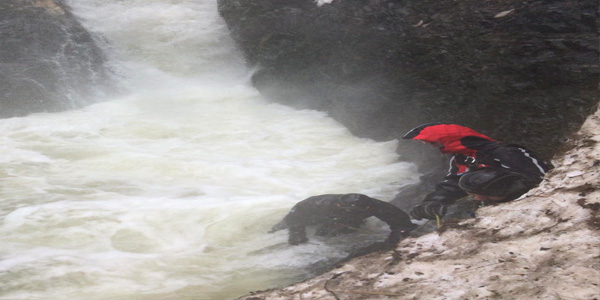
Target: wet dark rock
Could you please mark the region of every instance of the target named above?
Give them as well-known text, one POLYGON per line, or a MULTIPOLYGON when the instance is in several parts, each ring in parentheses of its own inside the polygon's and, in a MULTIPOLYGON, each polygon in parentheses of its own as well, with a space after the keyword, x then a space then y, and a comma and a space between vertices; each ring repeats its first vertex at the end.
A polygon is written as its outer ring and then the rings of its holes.
POLYGON ((0 118, 22 116, 37 112, 54 112, 85 106, 100 86, 106 83, 106 72, 103 65, 104 61, 103 55, 89 34, 68 10, 62 0, 5 0, 0 3, 0 118))
MULTIPOLYGON (((232 36, 250 64, 259 68, 253 79, 256 86, 262 93, 275 101, 301 108, 324 110, 344 124, 356 135, 381 140, 399 138, 412 127, 427 122, 453 122, 474 128, 502 141, 524 144, 548 160, 564 140, 566 135, 576 130, 598 102, 598 2, 594 0, 564 1, 517 1, 439 0, 409 1, 388 0, 336 1, 319 7, 311 0, 219 0, 219 11, 228 24, 232 36)), ((398 151, 411 161, 420 160, 425 170, 437 164, 436 153, 424 151, 422 145, 403 141, 398 151)))

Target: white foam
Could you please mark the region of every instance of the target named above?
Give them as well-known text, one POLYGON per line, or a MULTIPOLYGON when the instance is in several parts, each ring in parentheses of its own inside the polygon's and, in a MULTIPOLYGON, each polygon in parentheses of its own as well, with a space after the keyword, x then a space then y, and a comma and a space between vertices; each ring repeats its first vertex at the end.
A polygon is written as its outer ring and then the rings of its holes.
MULTIPOLYGON (((398 188, 416 178, 414 166, 397 162, 396 141, 381 143, 354 137, 342 126, 321 112, 294 109, 266 102, 245 81, 246 70, 241 67, 221 21, 216 16, 216 3, 212 1, 140 1, 77 0, 70 2, 88 27, 107 38, 113 62, 120 65, 125 82, 132 84, 132 93, 81 110, 0 120, 0 146, 4 153, 0 160, 0 280, 4 289, 1 299, 158 299, 167 294, 178 299, 228 299, 255 289, 262 289, 291 282, 305 268, 345 254, 358 241, 341 238, 295 247, 286 246, 286 232, 266 233, 296 202, 315 194, 361 192, 385 200, 391 199, 398 188)), ((355 237, 360 241, 386 238, 385 229, 378 234, 355 237)))

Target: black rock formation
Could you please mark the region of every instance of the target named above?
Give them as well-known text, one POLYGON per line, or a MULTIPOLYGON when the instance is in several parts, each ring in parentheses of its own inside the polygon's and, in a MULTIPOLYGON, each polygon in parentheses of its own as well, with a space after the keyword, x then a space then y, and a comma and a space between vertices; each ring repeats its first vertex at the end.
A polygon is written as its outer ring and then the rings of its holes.
POLYGON ((85 105, 106 81, 103 56, 90 35, 67 9, 61 0, 2 0, 0 4, 0 118, 21 116, 37 112, 53 112, 71 109, 85 105))
MULTIPOLYGON (((253 79, 257 89, 273 100, 297 107, 323 110, 344 124, 356 135, 381 140, 400 138, 409 129, 423 123, 436 122, 453 122, 474 128, 502 141, 526 145, 546 159, 550 158, 569 133, 577 129, 598 102, 599 63, 598 16, 598 0, 559 1, 549 0, 504 1, 456 0, 335 0, 330 4, 319 6, 312 0, 218 0, 220 13, 227 23, 232 36, 250 64, 259 68, 253 79)), ((426 169, 439 164, 438 155, 410 142, 402 142, 399 150, 409 161, 420 161, 426 169)))

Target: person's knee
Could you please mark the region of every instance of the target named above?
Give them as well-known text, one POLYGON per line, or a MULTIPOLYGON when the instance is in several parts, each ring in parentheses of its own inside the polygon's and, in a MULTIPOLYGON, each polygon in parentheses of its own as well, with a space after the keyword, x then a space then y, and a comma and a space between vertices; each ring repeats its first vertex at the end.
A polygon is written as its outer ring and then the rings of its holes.
POLYGON ((464 174, 459 181, 459 187, 469 194, 473 195, 476 200, 487 200, 495 202, 501 202, 513 200, 525 193, 530 189, 526 181, 525 176, 508 170, 497 168, 485 168, 464 174))

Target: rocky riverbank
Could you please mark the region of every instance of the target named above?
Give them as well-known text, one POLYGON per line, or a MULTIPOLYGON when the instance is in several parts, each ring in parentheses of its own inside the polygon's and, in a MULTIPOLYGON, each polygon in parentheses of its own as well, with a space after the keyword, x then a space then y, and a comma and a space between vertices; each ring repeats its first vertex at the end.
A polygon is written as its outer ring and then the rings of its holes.
POLYGON ((562 153, 554 158, 556 168, 549 173, 539 187, 531 191, 522 199, 500 205, 480 208, 476 218, 457 222, 446 220, 444 225, 435 232, 416 238, 405 239, 392 251, 375 253, 354 259, 317 277, 285 288, 251 293, 238 300, 353 300, 414 299, 440 300, 465 299, 574 299, 585 300, 600 299, 600 188, 600 110, 586 120, 582 128, 568 140, 562 153))

